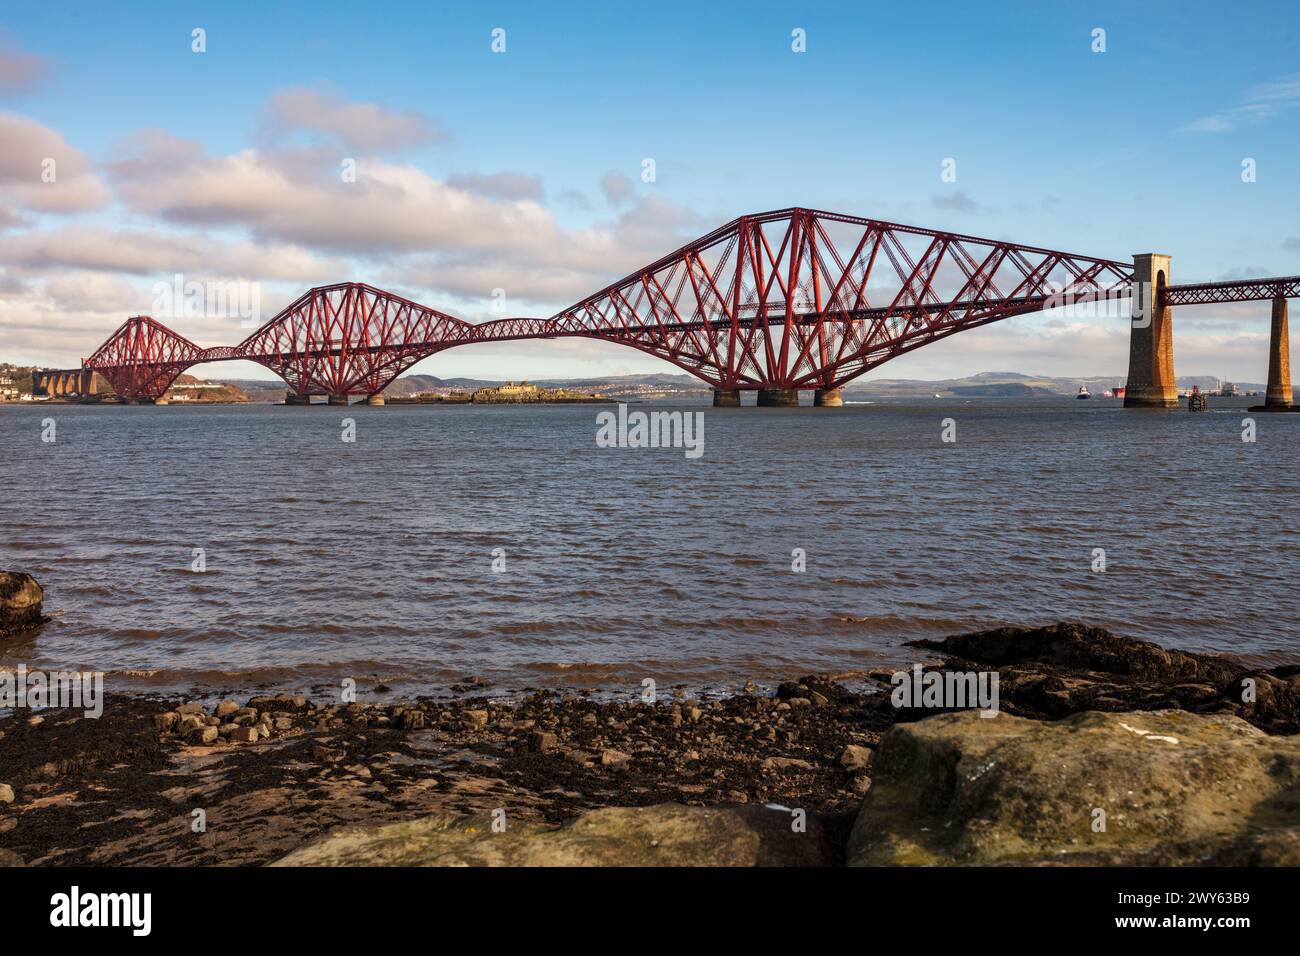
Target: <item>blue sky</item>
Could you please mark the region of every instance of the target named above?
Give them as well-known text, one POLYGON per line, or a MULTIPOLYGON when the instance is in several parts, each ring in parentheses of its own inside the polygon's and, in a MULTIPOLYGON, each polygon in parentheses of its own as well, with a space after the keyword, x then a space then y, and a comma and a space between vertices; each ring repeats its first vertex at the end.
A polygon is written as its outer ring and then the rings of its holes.
MULTIPOLYGON (((7 10, 0 26, 0 108, 15 148, 0 169, 0 355, 11 360, 69 364, 90 351, 129 313, 150 311, 152 285, 177 273, 257 282, 271 313, 309 286, 351 277, 398 289, 468 319, 487 318, 491 288, 506 288, 513 314, 546 314, 740 213, 803 205, 1120 259, 1144 250, 1170 252, 1176 282, 1300 273, 1300 15, 1293 4, 1111 3, 902 4, 580 4, 550 5, 134 3, 124 13, 53 2, 7 10), (313 187, 342 156, 355 156, 382 195, 406 197, 330 217, 313 187), (43 152, 67 150, 80 193, 57 205, 23 180, 43 152), (940 181, 943 159, 956 159, 957 182, 940 181), (639 181, 643 158, 655 159, 656 182, 639 181), (192 29, 206 30, 206 53, 191 52, 192 29), (492 29, 505 29, 506 53, 491 52, 492 29), (791 51, 793 29, 806 30, 807 52, 791 51), (1242 160, 1255 160, 1257 181, 1242 182, 1242 160), (1095 28, 1105 29, 1105 53, 1093 52, 1095 28)), ((1122 373, 1127 349, 1123 321, 1067 322, 1039 315, 968 332, 885 365, 870 377, 944 377, 995 368, 1070 375, 1122 373)), ((560 340, 454 350, 419 365, 431 374, 547 377, 671 369, 646 356, 613 346, 560 340)), ((1267 304, 1179 311, 1175 321, 1177 372, 1264 380, 1267 304)), ((210 317, 171 323, 205 346, 241 339, 237 320, 210 317)))

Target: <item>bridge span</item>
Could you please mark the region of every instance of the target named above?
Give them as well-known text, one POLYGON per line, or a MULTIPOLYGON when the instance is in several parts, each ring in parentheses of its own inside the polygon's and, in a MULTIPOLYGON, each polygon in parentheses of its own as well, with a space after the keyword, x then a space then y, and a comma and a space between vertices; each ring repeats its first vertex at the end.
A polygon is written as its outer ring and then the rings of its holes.
POLYGON ((272 370, 288 384, 287 402, 302 403, 319 394, 341 403, 358 394, 380 404, 384 388, 414 363, 446 349, 488 341, 585 337, 627 345, 675 364, 713 387, 715 406, 739 405, 742 390, 757 390, 759 405, 798 405, 799 390, 812 390, 817 406, 839 406, 841 386, 891 359, 967 329, 1059 306, 1132 297, 1134 314, 1126 406, 1167 407, 1177 403, 1172 356, 1172 306, 1215 302, 1274 301, 1268 404, 1291 407, 1286 299, 1300 294, 1300 277, 1178 286, 1171 284, 1170 256, 1145 253, 1125 262, 809 209, 791 208, 740 217, 547 318, 510 318, 475 324, 366 284, 350 282, 311 289, 235 346, 202 347, 148 316, 130 317, 82 366, 103 376, 125 402, 158 402, 178 375, 195 364, 231 360, 252 360, 272 370))

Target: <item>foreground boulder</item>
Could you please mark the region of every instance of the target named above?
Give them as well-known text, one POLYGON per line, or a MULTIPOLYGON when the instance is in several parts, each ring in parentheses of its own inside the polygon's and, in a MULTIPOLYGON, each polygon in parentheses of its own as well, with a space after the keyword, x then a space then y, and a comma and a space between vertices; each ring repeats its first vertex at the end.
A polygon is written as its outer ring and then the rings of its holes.
POLYGON ((986 719, 973 712, 942 714, 915 723, 899 724, 885 734, 872 764, 872 785, 859 812, 848 845, 850 865, 1036 863, 1158 865, 1300 865, 1300 738, 1271 736, 1228 714, 1200 715, 1176 710, 1129 713, 1082 713, 1053 723, 1000 714, 986 719))
POLYGON ((46 619, 43 615, 43 590, 32 576, 20 572, 0 571, 0 636, 26 630, 43 623, 46 619))
POLYGON ((705 808, 665 804, 641 808, 608 808, 587 812, 558 828, 537 824, 509 823, 506 832, 493 832, 491 819, 433 817, 375 828, 344 828, 302 847, 270 865, 277 866, 827 866, 833 859, 825 831, 814 818, 807 819, 806 832, 795 832, 790 811, 756 806, 705 808))

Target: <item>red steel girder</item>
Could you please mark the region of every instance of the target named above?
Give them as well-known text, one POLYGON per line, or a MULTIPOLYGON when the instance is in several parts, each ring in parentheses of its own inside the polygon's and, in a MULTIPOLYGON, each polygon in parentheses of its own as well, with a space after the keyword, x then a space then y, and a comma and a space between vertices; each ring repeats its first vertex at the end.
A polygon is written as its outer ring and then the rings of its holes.
POLYGON ((136 316, 128 319, 82 364, 86 367, 98 370, 112 385, 116 394, 123 398, 155 401, 162 397, 176 377, 197 361, 205 350, 148 316, 136 316))
POLYGON ((830 388, 839 386, 892 357, 961 330, 1040 309, 1072 296, 1112 294, 1131 282, 1132 264, 870 219, 795 208, 739 218, 554 315, 554 334, 598 337, 627 344, 670 361, 719 388, 830 388))
POLYGON ((1300 297, 1300 276, 1192 284, 1167 285, 1161 292, 1159 305, 1166 306, 1271 300, 1278 297, 1289 298, 1300 297))
MULTIPOLYGON (((631 346, 675 364, 717 388, 835 388, 894 357, 967 329, 1080 299, 1125 296, 1132 279, 1131 263, 799 207, 739 217, 546 319, 515 317, 474 324, 363 283, 344 283, 311 289, 238 345, 204 349, 148 317, 130 318, 85 364, 102 372, 122 397, 157 400, 182 370, 200 362, 247 358, 274 370, 299 394, 375 394, 418 360, 447 348, 478 342, 570 336, 596 338, 631 346)), ((1170 286, 1164 290, 1163 305, 1245 301, 1300 295, 1300 277, 1170 286)))
POLYGON ((363 283, 344 283, 311 289, 235 347, 241 357, 256 361, 278 373, 298 394, 376 394, 415 362, 463 340, 473 326, 449 315, 363 283))

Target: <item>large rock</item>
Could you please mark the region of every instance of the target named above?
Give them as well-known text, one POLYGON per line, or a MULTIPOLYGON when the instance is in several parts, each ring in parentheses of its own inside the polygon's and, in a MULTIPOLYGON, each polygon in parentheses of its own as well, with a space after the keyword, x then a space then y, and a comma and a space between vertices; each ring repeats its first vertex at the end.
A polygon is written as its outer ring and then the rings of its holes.
POLYGON ((509 823, 505 832, 493 832, 490 818, 433 817, 375 828, 344 828, 295 850, 272 866, 822 866, 832 863, 832 851, 824 829, 813 817, 806 820, 806 832, 794 832, 790 811, 754 806, 703 808, 666 804, 642 808, 608 808, 590 811, 557 828, 537 824, 509 823))
POLYGON ((1206 680, 1217 683, 1229 679, 1243 668, 1226 658, 1163 648, 1156 644, 1115 634, 1105 629, 1069 622, 1061 622, 1047 627, 1007 627, 952 636, 937 641, 917 640, 914 645, 941 650, 957 658, 1000 666, 1031 663, 1166 682, 1206 680))
POLYGON ((942 714, 888 730, 872 763, 872 786, 860 809, 849 841, 848 862, 855 865, 1036 863, 1174 865, 1193 864, 1300 865, 1300 738, 1270 736, 1236 717, 1171 710, 1130 713, 1082 713, 1053 723, 1000 714, 986 719, 973 712, 942 714), (1104 811, 1104 831, 1097 831, 1098 811, 1104 811))
MULTIPOLYGON (((1228 657, 1175 650, 1076 623, 1062 622, 1041 628, 1008 627, 932 640, 916 641, 914 645, 944 652, 945 660, 936 670, 967 672, 996 670, 999 676, 1000 709, 1012 715, 1055 719, 1086 711, 1118 711, 1182 709, 1200 713, 1230 712, 1271 733, 1300 734, 1300 666, 1286 665, 1269 669, 1248 668, 1228 657)), ((887 695, 881 695, 875 705, 899 720, 920 719, 934 713, 928 709, 894 710, 887 695)))
POLYGON ((47 620, 43 615, 43 589, 30 575, 19 572, 0 571, 0 636, 32 628, 47 620))

